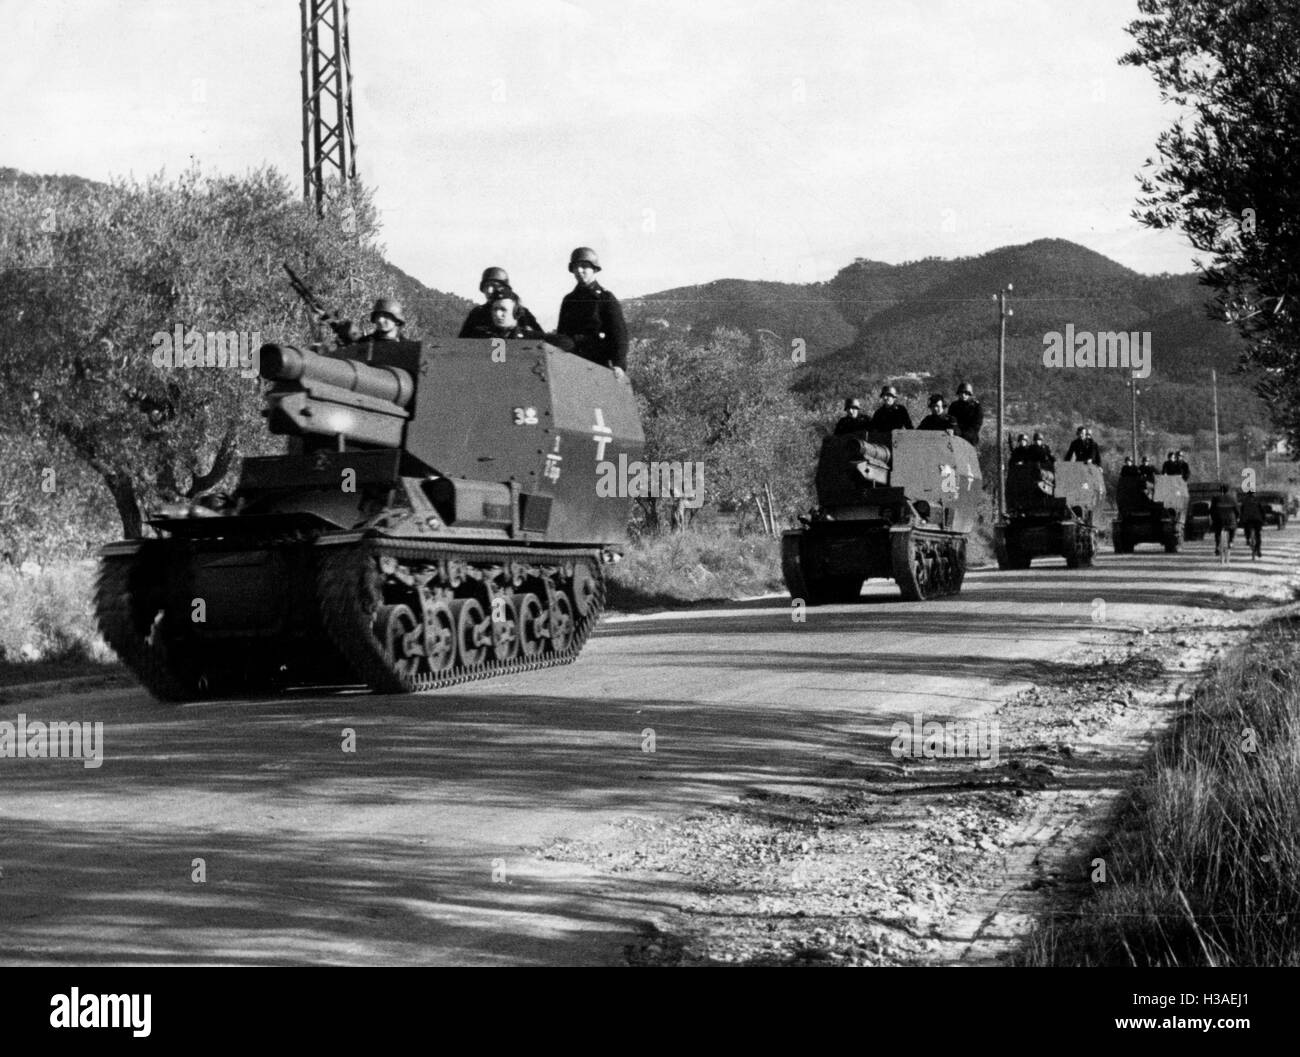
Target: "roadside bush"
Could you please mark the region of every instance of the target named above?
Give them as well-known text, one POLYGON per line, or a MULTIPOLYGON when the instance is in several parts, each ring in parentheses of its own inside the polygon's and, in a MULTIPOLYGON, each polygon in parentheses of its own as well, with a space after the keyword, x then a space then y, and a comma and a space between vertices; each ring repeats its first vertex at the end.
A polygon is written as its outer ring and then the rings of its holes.
POLYGON ((112 655, 98 633, 93 612, 95 564, 92 560, 46 566, 33 573, 0 565, 0 663, 83 661, 111 661, 112 655))
POLYGON ((653 605, 670 605, 684 601, 722 600, 783 590, 779 539, 761 534, 737 535, 725 526, 712 526, 679 533, 646 533, 628 548, 624 560, 609 570, 609 606, 624 609, 653 605))

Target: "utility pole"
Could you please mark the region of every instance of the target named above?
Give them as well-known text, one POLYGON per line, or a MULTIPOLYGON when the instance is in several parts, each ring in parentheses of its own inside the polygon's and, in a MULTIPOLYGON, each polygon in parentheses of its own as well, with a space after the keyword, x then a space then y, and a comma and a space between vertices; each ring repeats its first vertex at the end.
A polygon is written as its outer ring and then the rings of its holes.
POLYGON ((1131 391, 1131 415, 1132 425, 1131 430, 1132 458, 1135 466, 1139 464, 1138 443, 1137 396, 1138 391, 1135 377, 1130 379, 1129 383, 1131 391))
POLYGON ((1217 391, 1217 370, 1212 367, 1213 415, 1215 464, 1216 468, 1215 477, 1216 481, 1222 481, 1219 431, 1219 413, 1217 391))
POLYGON ((1003 448, 1005 433, 1004 421, 1005 413, 1005 352, 1007 319, 1014 313, 1007 305, 1007 295, 1013 291, 1013 285, 1009 283, 1003 291, 999 291, 995 296, 999 306, 1000 331, 998 355, 998 391, 997 430, 998 434, 996 458, 997 474, 997 511, 999 520, 1005 517, 1005 491, 1003 466, 1006 458, 1003 448))
POLYGON ((318 214, 323 213, 327 185, 333 177, 343 186, 356 177, 347 0, 300 0, 301 22, 302 131, 304 200, 313 203, 318 214))

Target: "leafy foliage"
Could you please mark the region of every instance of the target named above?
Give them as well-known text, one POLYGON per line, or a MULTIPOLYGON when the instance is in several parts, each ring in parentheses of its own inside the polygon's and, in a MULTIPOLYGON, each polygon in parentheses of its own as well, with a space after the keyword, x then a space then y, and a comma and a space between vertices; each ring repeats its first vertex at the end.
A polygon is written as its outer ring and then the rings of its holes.
MULTIPOLYGON (((769 485, 777 498, 778 514, 807 506, 812 420, 789 390, 793 364, 788 351, 774 341, 756 341, 738 330, 721 327, 704 339, 673 336, 638 341, 630 359, 632 379, 643 419, 647 460, 704 463, 705 500, 717 508, 732 510, 746 506, 769 485)), ((652 499, 643 503, 652 522, 659 520, 656 506, 652 499)))
POLYGON ((251 354, 263 340, 311 341, 313 324, 285 284, 280 262, 288 260, 323 299, 364 320, 375 292, 410 294, 436 330, 449 331, 463 301, 435 298, 384 262, 376 246, 377 222, 369 194, 362 186, 337 196, 321 218, 297 199, 286 179, 265 168, 242 177, 205 177, 194 169, 173 180, 158 176, 103 185, 67 178, 45 179, 0 172, 0 311, 8 322, 0 334, 0 421, 10 438, 34 436, 50 451, 70 454, 103 479, 128 537, 142 534, 142 506, 200 496, 226 483, 242 455, 268 450, 273 443, 262 427, 259 381, 251 354), (206 366, 176 365, 156 355, 175 332, 203 334, 206 366), (245 360, 233 360, 206 335, 242 334, 245 360))
POLYGON ((1258 390, 1273 402, 1273 420, 1289 434, 1293 447, 1300 443, 1300 277, 1295 264, 1300 253, 1300 7, 1261 0, 1139 0, 1142 17, 1128 26, 1137 46, 1120 61, 1148 69, 1165 99, 1181 108, 1180 117, 1157 140, 1159 163, 1149 161, 1135 217, 1153 228, 1180 227, 1195 248, 1211 256, 1202 281, 1216 292, 1212 312, 1234 324, 1247 343, 1246 360, 1263 371, 1258 390))

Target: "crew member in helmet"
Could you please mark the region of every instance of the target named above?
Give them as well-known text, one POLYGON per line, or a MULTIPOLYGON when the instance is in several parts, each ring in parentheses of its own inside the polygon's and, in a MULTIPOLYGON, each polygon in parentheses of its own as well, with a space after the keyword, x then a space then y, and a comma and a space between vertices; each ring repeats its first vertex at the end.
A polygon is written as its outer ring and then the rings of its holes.
POLYGON ((1100 448, 1092 438, 1090 429, 1084 426, 1078 426, 1076 433, 1076 438, 1069 444, 1065 457, 1065 461, 1091 462, 1095 465, 1101 466, 1101 457, 1100 448))
POLYGON ((627 369, 628 335, 620 301, 596 281, 596 275, 601 269, 596 252, 588 247, 578 247, 570 254, 569 269, 576 279, 576 287, 562 299, 556 331, 573 342, 575 354, 594 363, 611 368, 620 378, 627 369))
POLYGON ((1037 461, 1031 448, 1029 435, 1020 432, 1016 437, 1015 444, 1010 453, 1008 464, 1010 466, 1035 462, 1037 461))
POLYGON ((492 295, 486 306, 490 321, 487 325, 474 327, 468 337, 514 339, 542 337, 542 332, 536 325, 525 320, 526 310, 519 303, 517 295, 507 287, 499 290, 492 295))
POLYGON ((402 340, 401 329, 405 324, 401 303, 391 298, 380 298, 375 302, 370 318, 376 329, 367 337, 375 341, 395 341, 402 340))
POLYGON ((969 382, 962 382, 957 389, 957 400, 948 408, 948 413, 958 424, 958 432, 961 437, 974 447, 978 448, 980 434, 983 421, 983 408, 973 397, 973 388, 969 382))
POLYGON ((1036 462, 1045 469, 1054 469, 1055 458, 1049 446, 1045 441, 1043 433, 1036 431, 1033 435, 1032 442, 1029 446, 1029 455, 1030 461, 1036 462))
MULTIPOLYGON (((480 291, 485 297, 484 303, 471 309, 464 322, 458 337, 467 338, 484 336, 481 331, 493 327, 490 305, 494 296, 501 292, 513 292, 507 272, 501 267, 489 267, 483 272, 480 284, 480 291)), ((543 331, 534 316, 520 301, 517 295, 514 295, 518 313, 518 324, 540 336, 543 331)))
POLYGON ((846 399, 844 403, 845 414, 837 423, 834 430, 835 435, 866 431, 870 424, 863 412, 861 401, 855 397, 846 399))
POLYGON ((897 389, 891 385, 883 386, 880 394, 881 403, 874 413, 870 421, 870 431, 892 435, 893 430, 914 428, 907 408, 898 401, 897 389))
POLYGON ((946 410, 946 402, 942 394, 936 393, 931 395, 929 402, 929 414, 919 423, 917 428, 921 430, 945 431, 955 434, 958 428, 958 424, 946 410))

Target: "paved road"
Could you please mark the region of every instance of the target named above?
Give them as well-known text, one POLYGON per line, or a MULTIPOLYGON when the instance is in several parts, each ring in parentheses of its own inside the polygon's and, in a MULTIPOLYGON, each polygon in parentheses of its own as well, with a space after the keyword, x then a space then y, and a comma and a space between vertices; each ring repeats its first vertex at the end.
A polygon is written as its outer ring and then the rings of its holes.
POLYGON ((1300 532, 1267 532, 1268 560, 1220 566, 1204 542, 1175 557, 1147 547, 1130 556, 1102 555, 1095 569, 1069 573, 1058 560, 1019 573, 972 572, 960 597, 936 603, 900 603, 893 585, 870 583, 860 604, 811 610, 796 624, 786 598, 765 598, 717 609, 609 619, 575 665, 420 697, 389 698, 358 694, 161 707, 136 688, 2 705, 0 719, 103 721, 106 759, 97 770, 72 760, 0 759, 0 963, 617 963, 639 920, 677 899, 673 880, 633 884, 531 854, 556 838, 592 837, 627 815, 670 817, 737 798, 752 788, 787 789, 852 780, 854 754, 883 743, 891 723, 919 711, 934 719, 976 715, 1043 676, 1066 671, 1065 659, 1082 637, 1185 619, 1190 606, 1217 620, 1246 605, 1283 600, 1282 577, 1298 567, 1300 532), (355 752, 342 751, 346 728, 355 731, 355 752))

